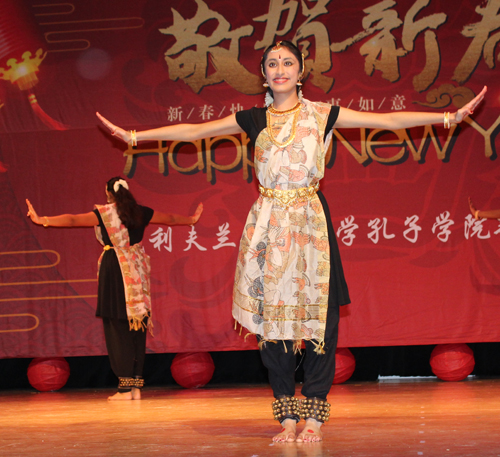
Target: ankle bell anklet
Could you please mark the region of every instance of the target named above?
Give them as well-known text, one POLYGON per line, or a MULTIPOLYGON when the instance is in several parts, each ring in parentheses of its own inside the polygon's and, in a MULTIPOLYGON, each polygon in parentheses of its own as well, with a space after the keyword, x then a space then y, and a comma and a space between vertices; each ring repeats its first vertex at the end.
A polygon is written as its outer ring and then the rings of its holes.
POLYGON ((299 423, 300 419, 300 409, 299 400, 295 397, 282 396, 276 399, 272 404, 274 419, 279 421, 280 423, 286 419, 292 419, 299 423))
POLYGON ((322 400, 316 397, 315 397, 305 399, 300 401, 300 417, 307 420, 308 418, 314 419, 320 422, 326 422, 329 420, 330 412, 330 404, 326 400, 322 400))
POLYGON ((142 388, 144 385, 144 379, 139 377, 135 378, 127 377, 119 377, 119 383, 118 388, 142 388))

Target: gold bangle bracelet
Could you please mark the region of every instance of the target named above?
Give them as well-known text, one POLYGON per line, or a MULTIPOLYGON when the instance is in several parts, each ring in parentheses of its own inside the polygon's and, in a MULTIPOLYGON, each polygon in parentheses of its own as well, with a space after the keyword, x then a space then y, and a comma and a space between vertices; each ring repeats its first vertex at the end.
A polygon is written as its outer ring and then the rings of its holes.
POLYGON ((132 147, 138 146, 137 145, 137 141, 136 130, 132 130, 130 131, 131 135, 131 139, 132 147))
POLYGON ((49 225, 49 221, 47 216, 44 216, 45 222, 43 225, 43 227, 48 227, 49 225))
POLYGON ((451 126, 449 118, 450 114, 449 112, 445 112, 444 115, 444 128, 449 129, 450 129, 451 126))

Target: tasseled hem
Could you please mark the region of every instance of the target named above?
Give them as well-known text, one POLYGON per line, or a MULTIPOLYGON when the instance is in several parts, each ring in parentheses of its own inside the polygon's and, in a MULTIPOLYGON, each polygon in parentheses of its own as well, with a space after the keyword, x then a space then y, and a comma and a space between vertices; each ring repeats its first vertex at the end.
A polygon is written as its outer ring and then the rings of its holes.
POLYGON ((154 337, 153 330, 154 325, 152 320, 151 315, 147 315, 140 317, 128 317, 129 323, 129 330, 134 331, 142 330, 143 331, 148 330, 152 337, 154 337), (147 317, 147 324, 144 322, 147 317))
POLYGON ((303 353, 301 352, 302 346, 302 340, 295 340, 293 346, 293 348, 294 354, 300 353, 299 354, 303 353))
POLYGON ((325 351, 324 346, 325 344, 324 340, 316 342, 313 340, 309 340, 315 347, 314 352, 315 352, 320 355, 325 354, 325 351))
MULTIPOLYGON (((310 341, 315 347, 314 352, 320 355, 326 354, 324 348, 325 344, 324 340, 302 339, 297 340, 293 340, 293 350, 294 354, 301 353, 302 345, 303 341, 310 341)), ((262 350, 268 342, 271 343, 278 344, 279 340, 269 339, 265 339, 260 335, 249 332, 247 332, 244 337, 245 342, 248 336, 255 335, 261 338, 258 344, 259 350, 262 350)), ((285 352, 286 354, 288 351, 285 342, 290 340, 282 340, 285 352)), ((241 336, 244 327, 240 324, 239 335, 241 336)), ((235 318, 235 330, 237 330, 238 322, 235 318)))

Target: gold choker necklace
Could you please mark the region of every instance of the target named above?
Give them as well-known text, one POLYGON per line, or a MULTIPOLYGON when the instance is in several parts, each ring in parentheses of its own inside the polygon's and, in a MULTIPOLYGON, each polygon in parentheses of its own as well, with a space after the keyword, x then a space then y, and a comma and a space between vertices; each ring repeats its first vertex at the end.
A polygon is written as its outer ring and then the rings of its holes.
POLYGON ((300 101, 292 108, 287 110, 283 110, 283 111, 275 109, 273 104, 272 103, 269 107, 268 105, 267 111, 271 114, 275 116, 283 116, 294 113, 299 110, 300 110, 301 106, 301 102, 300 101))
POLYGON ((284 148, 291 144, 294 140, 296 135, 297 124, 300 113, 301 104, 299 101, 294 107, 288 110, 282 111, 277 110, 271 105, 267 108, 266 115, 267 125, 266 129, 268 133, 270 139, 272 143, 276 146, 280 148, 284 148), (282 116, 289 115, 291 114, 295 115, 293 117, 291 131, 286 141, 280 143, 276 138, 273 131, 271 119, 271 115, 280 117, 282 116))

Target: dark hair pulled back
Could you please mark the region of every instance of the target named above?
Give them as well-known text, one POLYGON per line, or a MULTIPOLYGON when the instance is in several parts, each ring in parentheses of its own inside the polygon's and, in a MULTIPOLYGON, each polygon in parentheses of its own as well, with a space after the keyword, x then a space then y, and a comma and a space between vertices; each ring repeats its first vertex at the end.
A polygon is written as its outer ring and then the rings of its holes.
POLYGON ((111 178, 107 183, 106 189, 113 197, 115 201, 117 209, 117 212, 123 224, 129 229, 133 229, 141 225, 142 221, 142 212, 134 197, 130 191, 121 185, 118 186, 118 189, 115 193, 114 186, 115 182, 124 178, 118 177, 111 178))
MULTIPOLYGON (((289 41, 285 40, 274 43, 267 47, 263 54, 261 61, 261 70, 265 78, 265 65, 267 58, 269 54, 278 44, 282 47, 286 47, 297 59, 299 63, 300 68, 299 75, 302 75, 304 72, 304 67, 303 54, 295 44, 289 41)), ((267 88, 267 92, 273 97, 273 91, 269 88, 267 88)), ((299 91, 301 87, 297 86, 297 94, 299 91)))

